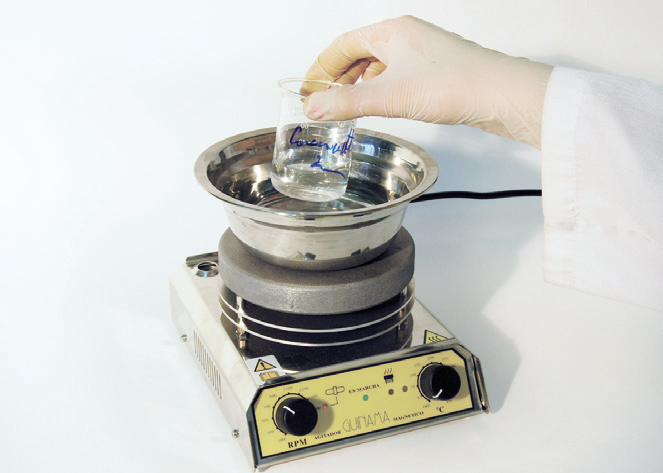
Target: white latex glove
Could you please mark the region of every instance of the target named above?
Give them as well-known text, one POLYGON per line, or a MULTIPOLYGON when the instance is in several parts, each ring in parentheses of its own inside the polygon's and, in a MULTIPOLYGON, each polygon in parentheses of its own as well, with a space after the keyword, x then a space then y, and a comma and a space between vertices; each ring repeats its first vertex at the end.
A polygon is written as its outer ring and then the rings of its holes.
POLYGON ((450 125, 463 124, 477 127, 489 132, 528 143, 540 149, 542 112, 545 93, 552 67, 522 58, 516 58, 485 48, 417 18, 407 16, 382 22, 343 34, 324 50, 307 73, 308 78, 330 80, 344 84, 356 84, 312 94, 305 103, 305 111, 310 118, 318 120, 342 120, 366 116, 397 117, 450 125))

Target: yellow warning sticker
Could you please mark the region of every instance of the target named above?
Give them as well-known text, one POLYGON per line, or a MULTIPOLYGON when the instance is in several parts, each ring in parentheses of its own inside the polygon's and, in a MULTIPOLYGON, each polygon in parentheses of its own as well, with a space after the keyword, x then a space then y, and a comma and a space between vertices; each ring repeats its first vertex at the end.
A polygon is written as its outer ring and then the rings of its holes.
POLYGON ((260 379, 264 382, 268 379, 277 377, 280 375, 276 372, 278 371, 269 371, 261 372, 259 375, 260 379))
POLYGON ((427 330, 425 330, 424 337, 424 344, 429 344, 445 340, 447 340, 447 337, 441 335, 431 331, 427 330))
POLYGON ((263 385, 268 380, 285 374, 275 356, 271 355, 264 355, 258 358, 248 359, 244 360, 257 385, 263 385))
POLYGON ((259 359, 257 363, 254 371, 257 372, 272 370, 276 369, 276 366, 268 362, 263 359, 259 359))

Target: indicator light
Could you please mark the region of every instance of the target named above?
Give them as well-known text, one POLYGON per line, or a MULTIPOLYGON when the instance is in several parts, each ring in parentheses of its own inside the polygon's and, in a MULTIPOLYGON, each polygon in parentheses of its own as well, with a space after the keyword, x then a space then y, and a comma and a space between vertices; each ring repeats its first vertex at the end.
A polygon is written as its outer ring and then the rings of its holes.
POLYGON ((364 396, 363 394, 363 400, 366 401, 367 401, 369 397, 366 393, 364 396))

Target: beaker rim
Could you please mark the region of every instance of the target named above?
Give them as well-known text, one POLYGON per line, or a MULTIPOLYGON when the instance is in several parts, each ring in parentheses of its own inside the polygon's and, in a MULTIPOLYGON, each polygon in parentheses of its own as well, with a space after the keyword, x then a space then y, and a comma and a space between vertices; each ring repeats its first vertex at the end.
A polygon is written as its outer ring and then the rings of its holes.
POLYGON ((298 97, 305 98, 315 92, 317 92, 335 87, 339 87, 343 84, 327 80, 317 79, 309 79, 302 77, 291 77, 287 78, 284 78, 278 81, 279 86, 283 92, 298 97), (323 89, 322 87, 318 90, 312 90, 307 93, 302 93, 303 85, 304 83, 308 83, 327 86, 323 89), (288 87, 289 84, 302 84, 295 90, 288 87))

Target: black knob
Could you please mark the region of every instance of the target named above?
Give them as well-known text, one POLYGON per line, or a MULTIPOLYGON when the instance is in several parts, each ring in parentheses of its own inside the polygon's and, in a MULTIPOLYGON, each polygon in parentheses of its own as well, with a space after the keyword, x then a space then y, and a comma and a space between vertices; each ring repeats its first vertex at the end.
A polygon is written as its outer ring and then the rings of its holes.
POLYGON ((274 416, 275 423, 279 429, 286 433, 296 436, 304 436, 312 432, 316 425, 318 420, 318 416, 316 408, 311 402, 304 398, 299 396, 290 396, 281 401, 277 406, 274 416))
POLYGON ((461 379, 458 373, 453 367, 440 364, 441 363, 432 363, 423 368, 420 374, 418 382, 421 393, 430 400, 448 400, 456 396, 460 390, 461 386, 461 379))

